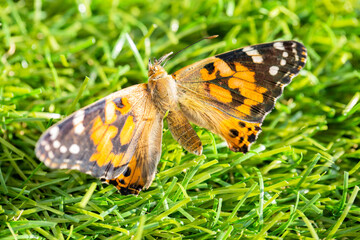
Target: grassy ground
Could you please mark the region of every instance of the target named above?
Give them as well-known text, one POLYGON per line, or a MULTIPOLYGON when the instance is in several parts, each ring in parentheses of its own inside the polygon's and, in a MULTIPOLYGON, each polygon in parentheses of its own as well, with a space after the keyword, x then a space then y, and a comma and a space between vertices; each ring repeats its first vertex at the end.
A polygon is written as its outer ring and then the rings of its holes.
POLYGON ((0 1, 0 198, 0 239, 25 239, 30 238, 53 239, 183 239, 360 239, 359 176, 360 68, 360 1, 329 1, 325 0, 297 1, 156 1, 89 1, 85 0, 71 1, 16 1, 0 1), (141 192, 139 196, 121 196, 112 186, 102 185, 99 180, 75 171, 49 170, 34 155, 34 146, 41 133, 58 119, 115 91, 137 83, 146 82, 146 65, 149 57, 159 57, 165 53, 179 50, 202 37, 214 34, 221 35, 217 39, 204 41, 185 51, 169 62, 166 69, 170 72, 210 55, 252 44, 282 39, 295 39, 301 41, 308 49, 309 58, 306 67, 285 90, 275 109, 264 122, 263 132, 248 154, 230 152, 222 140, 203 129, 196 128, 205 146, 203 156, 197 157, 184 151, 172 138, 168 130, 164 129, 163 150, 156 179, 148 191, 141 192))

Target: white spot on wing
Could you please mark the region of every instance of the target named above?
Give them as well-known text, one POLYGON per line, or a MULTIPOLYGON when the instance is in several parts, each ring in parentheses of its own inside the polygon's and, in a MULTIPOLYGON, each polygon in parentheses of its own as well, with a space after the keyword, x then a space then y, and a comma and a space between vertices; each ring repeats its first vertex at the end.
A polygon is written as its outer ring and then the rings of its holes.
POLYGON ((66 153, 67 152, 67 148, 65 146, 61 146, 60 149, 61 154, 62 153, 66 153))
POLYGON ((54 158, 54 153, 51 151, 49 151, 48 154, 49 158, 52 159, 54 158))
POLYGON ((283 52, 282 56, 285 58, 288 57, 288 52, 283 52))
POLYGON ((60 143, 58 140, 55 140, 53 143, 53 147, 55 148, 59 148, 61 144, 60 143))
POLYGON ((85 128, 83 124, 84 117, 85 113, 84 110, 80 110, 76 112, 73 118, 73 122, 72 120, 73 125, 75 128, 74 130, 75 134, 79 135, 83 132, 85 128))
POLYGON ((255 49, 247 51, 246 50, 246 54, 249 56, 251 56, 260 55, 258 51, 255 49))
POLYGON ((243 52, 247 52, 252 50, 254 49, 250 46, 245 47, 243 48, 243 52))
POLYGON ((85 128, 82 123, 81 123, 77 125, 74 130, 75 134, 79 135, 82 134, 85 129, 85 128))
POLYGON ((54 162, 52 162, 51 164, 50 162, 49 168, 58 168, 59 164, 58 164, 54 162))
POLYGON ((76 170, 80 170, 80 165, 76 164, 77 165, 74 165, 70 168, 76 170))
POLYGON ((263 60, 262 56, 252 56, 252 60, 256 63, 262 63, 263 61, 263 60))
POLYGON ((42 162, 43 161, 45 160, 45 154, 41 154, 39 158, 42 162))
POLYGON ((256 49, 251 49, 253 48, 247 47, 251 50, 244 51, 247 55, 252 57, 252 60, 256 63, 261 63, 263 62, 263 58, 262 57, 256 49))
POLYGON ((46 151, 50 151, 50 149, 51 149, 49 144, 47 144, 47 146, 46 144, 44 148, 45 150, 46 151))
POLYGON ((280 64, 282 66, 284 66, 286 64, 286 60, 285 59, 281 59, 280 64))
POLYGON ((69 149, 70 153, 74 154, 78 154, 80 150, 80 147, 76 144, 72 144, 69 149))
POLYGON ((59 167, 60 169, 64 169, 68 168, 68 164, 66 163, 61 163, 59 167))
POLYGON ((49 166, 51 168, 58 168, 58 164, 54 162, 51 162, 49 166))
POLYGON ((294 56, 296 61, 299 61, 299 57, 295 48, 293 50, 294 56))
POLYGON ((46 158, 44 162, 45 165, 48 166, 51 164, 51 160, 48 158, 46 158))
POLYGON ((275 66, 271 66, 269 70, 270 75, 274 76, 278 73, 279 67, 275 66))
POLYGON ((76 125, 79 123, 83 123, 82 122, 84 119, 84 110, 78 110, 75 114, 73 118, 73 124, 76 125))
POLYGON ((51 141, 52 140, 55 140, 56 139, 58 135, 60 130, 58 126, 55 126, 51 128, 49 132, 50 136, 51 141))
POLYGON ((285 50, 283 43, 284 42, 276 42, 273 44, 274 48, 275 48, 279 50, 285 50))

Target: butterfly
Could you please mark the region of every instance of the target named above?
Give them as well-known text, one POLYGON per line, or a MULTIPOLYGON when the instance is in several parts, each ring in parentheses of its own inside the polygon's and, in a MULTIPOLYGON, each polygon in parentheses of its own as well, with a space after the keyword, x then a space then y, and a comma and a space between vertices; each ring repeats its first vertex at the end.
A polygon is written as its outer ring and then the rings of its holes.
POLYGON ((139 84, 118 91, 74 113, 51 127, 41 136, 36 145, 35 154, 47 167, 62 169, 75 169, 101 179, 115 186, 123 194, 137 194, 144 188, 148 188, 154 179, 161 152, 163 121, 166 114, 169 130, 182 147, 189 152, 198 155, 202 155, 202 144, 190 122, 207 129, 225 139, 231 151, 246 153, 261 131, 261 125, 266 115, 272 110, 277 99, 282 94, 284 86, 288 85, 304 66, 307 58, 306 48, 300 43, 295 41, 279 41, 275 42, 249 46, 213 56, 191 64, 169 75, 164 68, 164 63, 172 53, 148 63, 148 83, 139 84))

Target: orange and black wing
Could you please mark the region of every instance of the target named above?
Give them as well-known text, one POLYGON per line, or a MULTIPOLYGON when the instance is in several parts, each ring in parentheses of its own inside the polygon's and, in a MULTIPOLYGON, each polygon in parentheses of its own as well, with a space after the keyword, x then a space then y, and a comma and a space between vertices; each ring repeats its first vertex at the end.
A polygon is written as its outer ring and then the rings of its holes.
POLYGON ((146 84, 140 84, 114 93, 84 108, 77 111, 62 121, 49 128, 41 137, 37 143, 35 152, 38 158, 51 168, 70 169, 75 169, 80 171, 105 180, 113 184, 124 194, 131 193, 137 194, 143 187, 148 187, 154 178, 161 151, 162 114, 157 111, 150 98, 146 84))
POLYGON ((179 104, 181 109, 191 121, 220 135, 227 140, 231 150, 246 152, 251 143, 255 141, 260 130, 264 118, 274 107, 276 100, 282 93, 284 86, 290 83, 292 78, 298 74, 305 64, 307 54, 304 45, 295 41, 280 41, 276 42, 250 46, 217 55, 198 62, 179 70, 172 75, 177 82, 179 104))

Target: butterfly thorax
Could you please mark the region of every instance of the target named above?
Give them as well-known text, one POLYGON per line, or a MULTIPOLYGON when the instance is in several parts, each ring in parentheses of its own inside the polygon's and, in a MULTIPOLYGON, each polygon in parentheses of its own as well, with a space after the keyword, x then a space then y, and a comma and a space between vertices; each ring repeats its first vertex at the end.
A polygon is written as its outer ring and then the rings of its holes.
POLYGON ((176 83, 173 77, 167 73, 165 69, 161 65, 156 63, 153 65, 149 65, 149 69, 148 74, 149 78, 148 83, 148 88, 152 97, 152 99, 156 107, 163 113, 167 112, 169 110, 176 108, 177 98, 177 90, 176 83))

